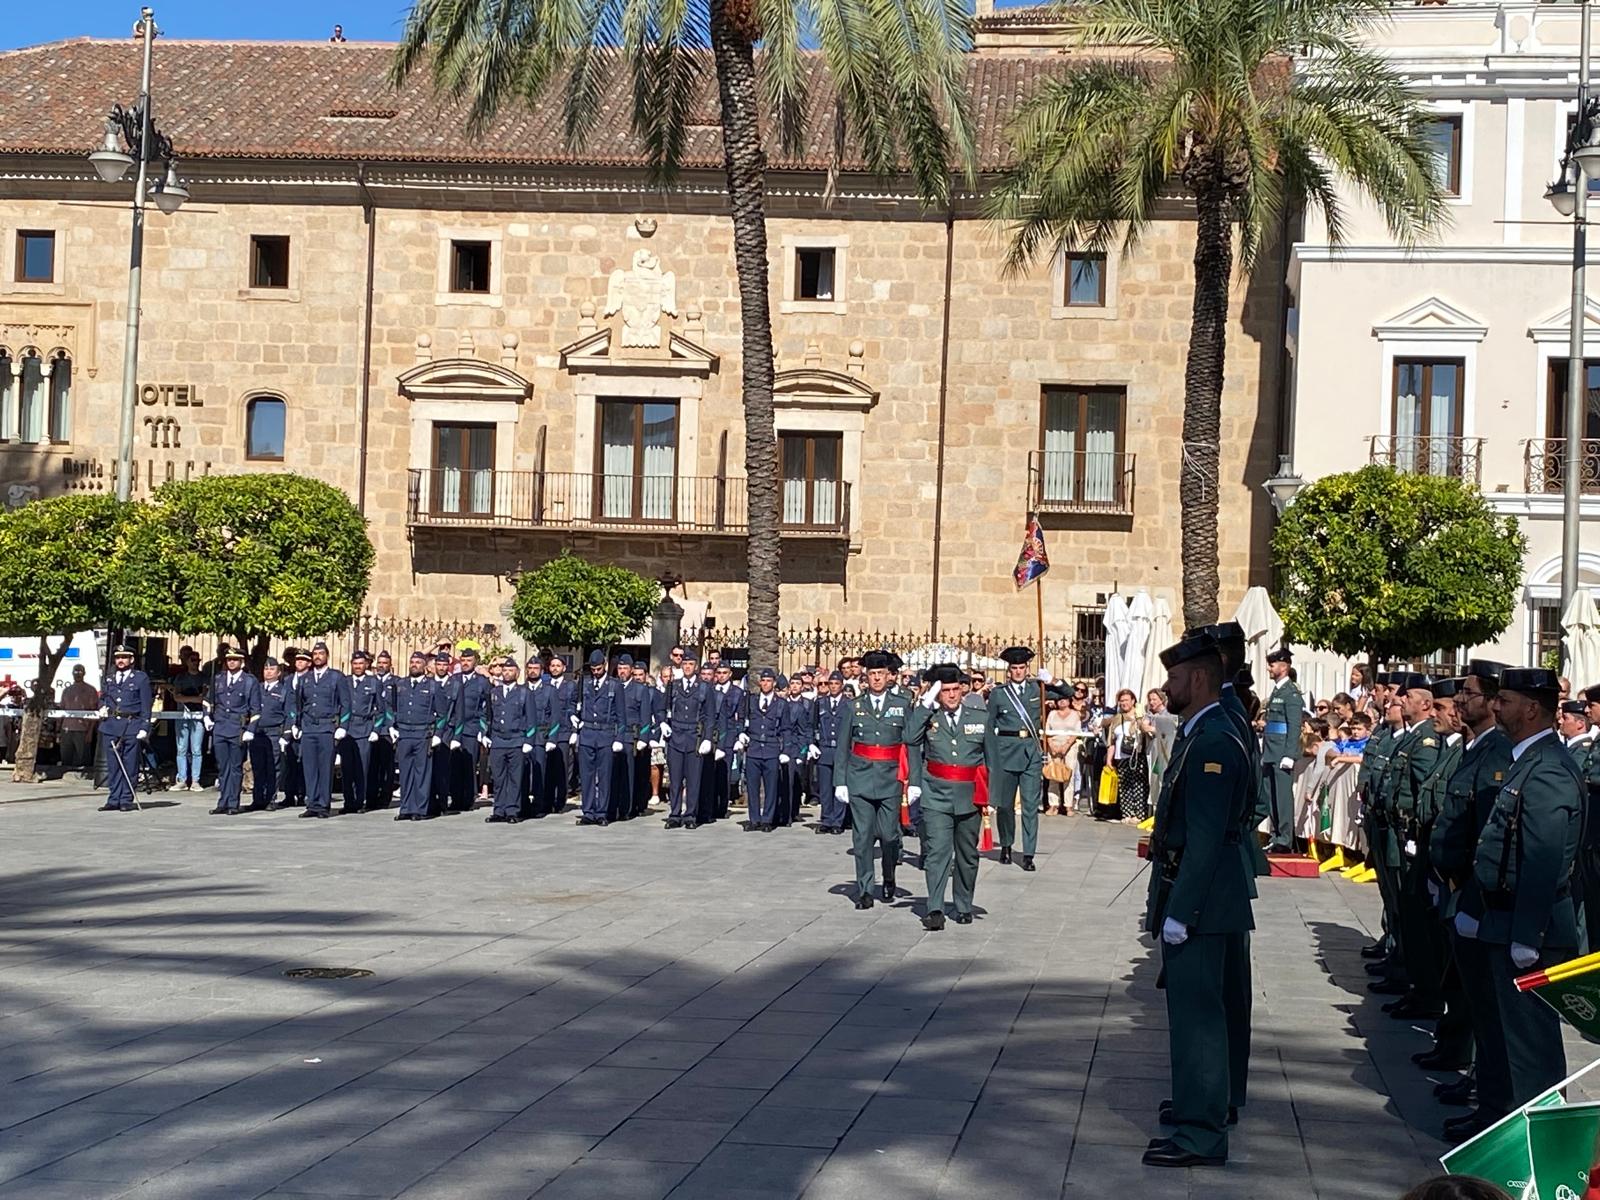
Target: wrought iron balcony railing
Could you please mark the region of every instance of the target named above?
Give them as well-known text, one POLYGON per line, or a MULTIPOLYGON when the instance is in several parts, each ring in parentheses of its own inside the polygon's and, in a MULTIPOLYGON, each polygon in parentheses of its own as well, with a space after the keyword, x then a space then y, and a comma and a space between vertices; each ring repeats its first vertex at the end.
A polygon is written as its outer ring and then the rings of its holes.
POLYGON ((1081 450, 1077 451, 1035 451, 1030 453, 1030 496, 1036 511, 1044 513, 1131 515, 1134 507, 1135 457, 1132 453, 1081 450))
POLYGON ((1529 493, 1561 493, 1564 488, 1570 453, 1576 453, 1581 491, 1589 495, 1600 494, 1600 439, 1588 438, 1578 440, 1574 449, 1569 449, 1569 440, 1561 438, 1529 439, 1525 452, 1525 490, 1529 493))
MULTIPOLYGON (((646 476, 439 468, 408 471, 408 524, 421 527, 510 528, 743 535, 748 529, 746 479, 739 477, 646 476)), ((809 489, 786 480, 780 499, 780 532, 787 537, 840 537, 849 530, 850 485, 838 481, 812 482, 809 489)))
POLYGON ((1419 435, 1392 435, 1370 437, 1369 463, 1389 466, 1406 473, 1460 479, 1481 487, 1481 453, 1483 438, 1473 437, 1419 435))

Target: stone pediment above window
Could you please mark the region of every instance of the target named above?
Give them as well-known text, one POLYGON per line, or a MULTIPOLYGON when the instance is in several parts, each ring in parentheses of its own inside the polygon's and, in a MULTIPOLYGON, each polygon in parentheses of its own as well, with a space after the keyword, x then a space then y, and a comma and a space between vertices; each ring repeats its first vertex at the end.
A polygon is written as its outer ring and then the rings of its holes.
POLYGON ((455 358, 421 363, 400 375, 397 381, 401 394, 412 400, 524 402, 532 396, 533 384, 509 367, 472 358, 455 358))
MULTIPOLYGON (((1527 335, 1536 342, 1550 342, 1567 343, 1570 338, 1570 319, 1571 307, 1568 301, 1542 319, 1531 323, 1527 335)), ((1584 338, 1587 343, 1600 339, 1600 304, 1589 298, 1584 305, 1584 338)))
POLYGON ((560 350, 561 365, 566 369, 575 372, 604 372, 651 375, 711 375, 719 369, 719 356, 689 338, 674 332, 665 332, 663 347, 632 347, 620 344, 615 327, 600 327, 586 334, 560 350))
POLYGON ((1482 342, 1486 335, 1488 327, 1461 310, 1435 296, 1428 298, 1373 326, 1373 336, 1382 341, 1437 341, 1482 342))
POLYGON ((823 367, 820 351, 815 344, 808 345, 803 366, 777 372, 774 382, 774 404, 779 409, 796 410, 869 412, 877 403, 879 393, 864 382, 864 346, 859 340, 849 346, 849 357, 843 372, 823 367))

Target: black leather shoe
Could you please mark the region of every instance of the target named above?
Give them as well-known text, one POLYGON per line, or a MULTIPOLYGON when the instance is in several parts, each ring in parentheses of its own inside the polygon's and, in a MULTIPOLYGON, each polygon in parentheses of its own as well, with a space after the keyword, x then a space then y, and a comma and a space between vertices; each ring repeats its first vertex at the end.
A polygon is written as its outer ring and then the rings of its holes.
POLYGON ((1444 1016, 1443 1005, 1431 1005, 1426 1002, 1403 998, 1387 1013, 1391 1018, 1409 1020, 1436 1020, 1444 1016))
POLYGON ((1360 955, 1363 959, 1374 960, 1382 960, 1388 956, 1387 948, 1384 942, 1380 940, 1362 948, 1360 955))
POLYGON ((874 901, 871 895, 863 893, 857 897, 854 903, 856 909, 861 910, 869 909, 874 906, 874 901))
POLYGON ((940 931, 944 929, 946 921, 944 913, 940 911, 928 913, 923 917, 921 922, 924 929, 928 931, 940 931))
POLYGON ((1036 871, 1033 855, 1025 854, 1022 856, 1021 869, 1025 872, 1032 872, 1036 871))
POLYGON ((694 820, 685 820, 681 827, 688 830, 694 830, 698 827, 698 823, 694 820))
POLYGON ((1142 1165, 1156 1167, 1181 1168, 1226 1165, 1226 1156, 1208 1156, 1198 1155, 1178 1147, 1170 1142, 1163 1142, 1146 1150, 1142 1158, 1142 1165))
MULTIPOLYGON (((1158 1122, 1164 1125, 1175 1125, 1173 1113, 1172 1100, 1163 1100, 1158 1109, 1158 1122)), ((1228 1125, 1238 1125, 1238 1111, 1237 1107, 1229 1106, 1227 1120, 1228 1125)))
POLYGON ((119 806, 108 803, 98 808, 97 811, 105 812, 114 811, 119 811, 119 806))
POLYGON ((1378 977, 1383 977, 1387 976, 1389 967, 1387 961, 1379 961, 1366 963, 1364 969, 1369 976, 1378 977))
POLYGON ((896 891, 896 887, 893 879, 889 878, 884 880, 882 887, 882 898, 884 903, 891 904, 895 903, 896 891))
POLYGON ((1441 1104, 1453 1107, 1463 1107, 1471 1104, 1475 1091, 1475 1080, 1468 1076, 1457 1080, 1436 1085, 1434 1089, 1434 1094, 1441 1104))
POLYGON ((1369 983, 1367 989, 1371 994, 1399 996, 1404 995, 1408 989, 1406 984, 1394 980, 1385 978, 1369 983))
POLYGON ((970 925, 973 921, 973 915, 969 912, 959 912, 953 915, 954 922, 961 925, 970 925))
POLYGON ((313 810, 306 809, 299 814, 299 819, 315 819, 319 814, 313 810))
POLYGON ((513 825, 521 823, 522 818, 515 815, 509 815, 504 818, 503 817, 504 823, 513 825))
POLYGON ((1455 1144, 1467 1141, 1489 1128, 1499 1119, 1480 1110, 1445 1122, 1442 1130, 1443 1140, 1455 1144))
POLYGON ((510 819, 502 815, 495 814, 485 818, 485 823, 506 823, 510 819))
POLYGON ((820 825, 813 826, 814 833, 818 835, 825 835, 831 832, 828 828, 820 825))
POLYGON ((413 819, 410 814, 399 814, 394 817, 394 821, 409 821, 413 819))
POLYGON ((999 862, 1002 864, 1009 864, 1012 860, 1012 853, 1010 847, 1002 847, 1000 850, 999 862))
POLYGON ((680 828, 683 826, 683 822, 680 818, 670 817, 666 821, 664 827, 669 829, 680 828))
POLYGON ((1416 1053, 1411 1056, 1414 1063, 1425 1070, 1462 1071, 1471 1066, 1471 1059, 1457 1054, 1434 1051, 1416 1053))
POLYGON ((228 815, 230 810, 219 806, 209 810, 208 815, 228 815))

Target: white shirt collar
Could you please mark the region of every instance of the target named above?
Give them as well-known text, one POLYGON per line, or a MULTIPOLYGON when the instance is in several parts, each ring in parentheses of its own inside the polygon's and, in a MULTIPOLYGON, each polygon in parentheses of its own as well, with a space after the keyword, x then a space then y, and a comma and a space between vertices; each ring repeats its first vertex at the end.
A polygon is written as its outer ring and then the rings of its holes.
POLYGON ((1447 744, 1453 746, 1459 743, 1462 738, 1462 734, 1458 732, 1447 736, 1446 740, 1447 744))
POLYGON ((1202 718, 1213 709, 1219 707, 1220 701, 1213 701, 1185 721, 1183 732, 1185 737, 1189 736, 1202 718))
POLYGON ((1512 758, 1513 762, 1517 761, 1529 747, 1546 736, 1553 736, 1555 731, 1547 728, 1543 729, 1515 744, 1512 749, 1512 758))
POLYGON ((1474 735, 1466 744, 1464 748, 1464 752, 1469 751, 1497 727, 1492 722, 1482 733, 1474 735))

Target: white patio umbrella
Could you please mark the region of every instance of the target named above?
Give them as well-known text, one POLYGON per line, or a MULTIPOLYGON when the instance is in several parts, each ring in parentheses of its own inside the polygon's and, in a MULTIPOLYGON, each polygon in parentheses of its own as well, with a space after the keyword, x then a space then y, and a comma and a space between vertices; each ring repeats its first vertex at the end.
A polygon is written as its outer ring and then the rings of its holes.
MULTIPOLYGON (((1172 630, 1172 611, 1166 598, 1157 598, 1154 603, 1154 614, 1152 619, 1147 658, 1157 655, 1174 641, 1172 630)), ((1151 686, 1160 686, 1159 680, 1152 679, 1151 686)))
POLYGON ((951 662, 968 669, 974 668, 989 671, 1004 671, 1008 664, 996 657, 983 655, 959 648, 949 643, 927 643, 914 649, 902 657, 907 669, 923 670, 937 663, 951 662))
POLYGON ((1263 688, 1268 677, 1266 657, 1268 653, 1278 648, 1282 641, 1284 629, 1282 620, 1276 612, 1265 589, 1260 586, 1253 586, 1247 590, 1233 619, 1243 628, 1246 641, 1245 665, 1251 669, 1257 689, 1263 688))
POLYGON ((1600 616, 1589 589, 1580 587, 1573 595, 1562 617, 1565 651, 1565 671, 1575 691, 1600 682, 1600 616))
POLYGON ((1132 690, 1141 704, 1145 693, 1145 677, 1150 648, 1155 609, 1148 592, 1141 587, 1128 604, 1129 627, 1122 658, 1122 686, 1132 690))
POLYGON ((1108 597, 1103 615, 1105 638, 1104 656, 1105 662, 1105 689, 1102 703, 1111 706, 1118 691, 1125 685, 1123 681, 1124 657, 1130 629, 1128 602, 1118 592, 1112 592, 1108 597))

